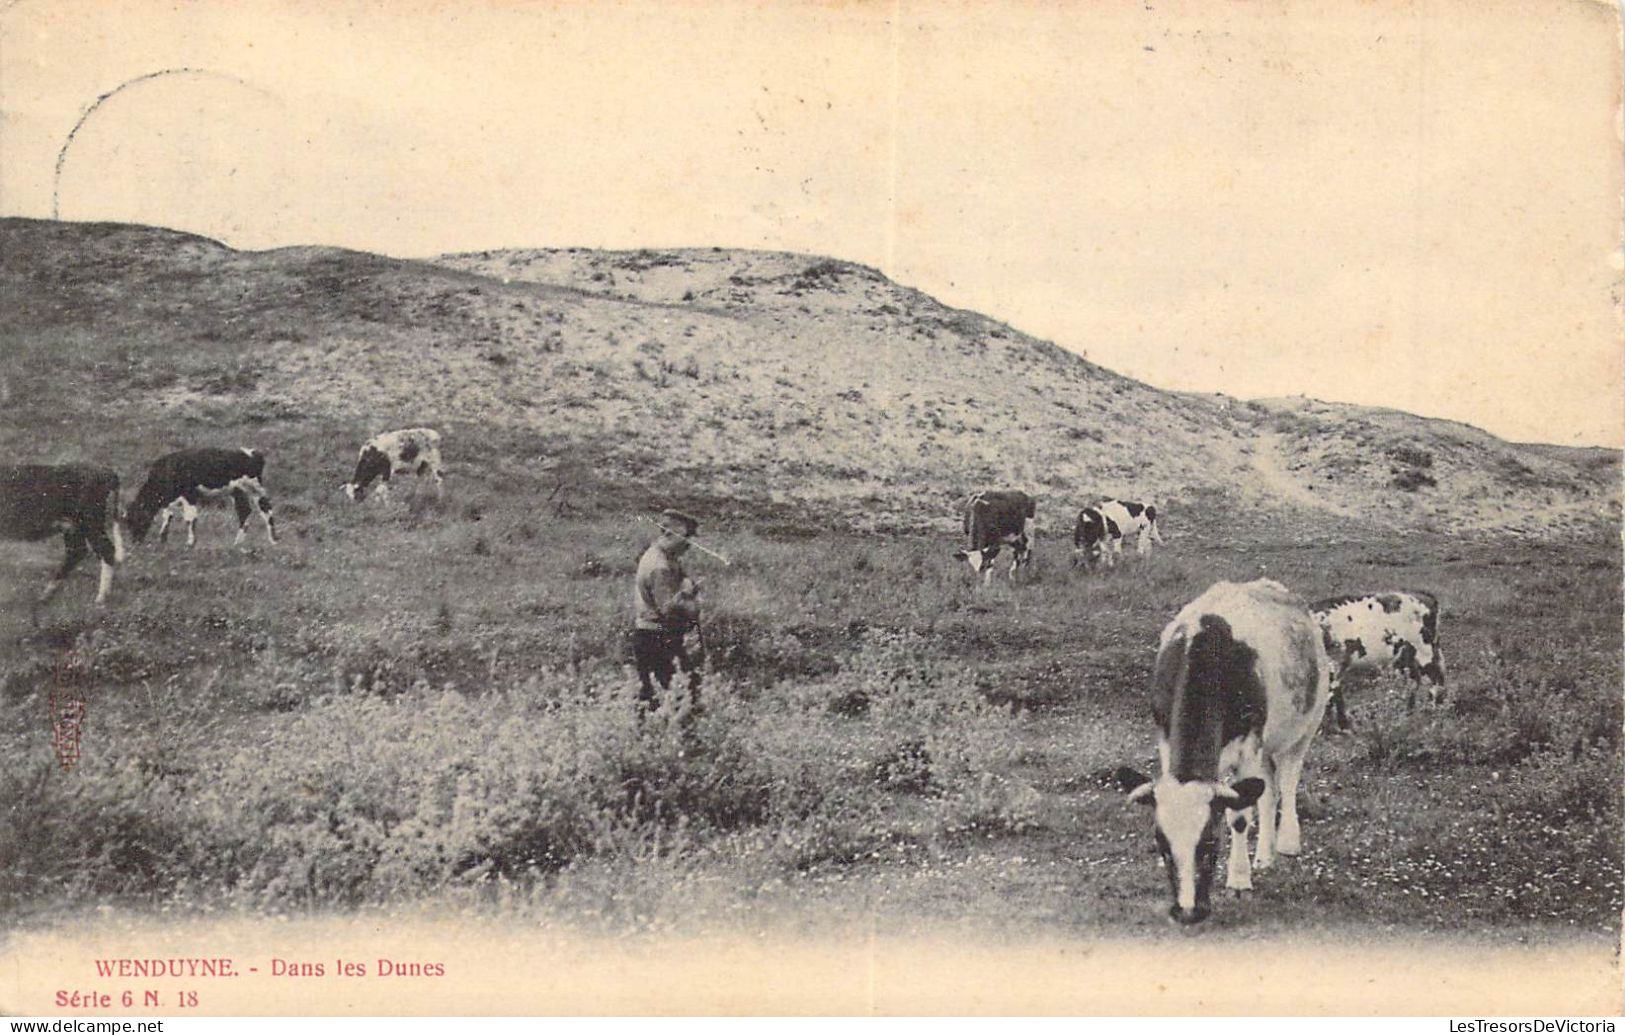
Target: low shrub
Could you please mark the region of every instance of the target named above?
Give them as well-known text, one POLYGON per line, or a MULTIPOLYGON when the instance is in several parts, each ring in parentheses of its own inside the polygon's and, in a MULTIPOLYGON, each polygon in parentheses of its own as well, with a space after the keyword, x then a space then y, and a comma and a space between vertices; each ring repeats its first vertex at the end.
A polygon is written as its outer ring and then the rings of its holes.
POLYGON ((840 669, 840 660, 833 650, 809 638, 797 636, 788 626, 735 611, 721 611, 705 618, 704 638, 707 664, 716 673, 761 687, 768 687, 785 680, 809 680, 828 676, 840 669))
POLYGON ((1398 463, 1414 468, 1432 468, 1434 461, 1432 453, 1428 451, 1412 445, 1402 444, 1391 447, 1387 450, 1389 456, 1398 463))
POLYGON ((710 680, 702 712, 688 711, 673 692, 656 711, 638 717, 622 675, 601 670, 539 672, 520 684, 465 693, 375 667, 369 675, 339 670, 350 683, 300 689, 295 662, 279 662, 278 692, 297 702, 296 710, 262 726, 253 743, 218 739, 200 723, 164 731, 188 742, 183 764, 153 764, 155 744, 138 738, 100 745, 97 758, 71 774, 56 772, 41 739, 0 793, 0 811, 14 827, 1 850, 13 895, 74 882, 88 890, 226 896, 257 904, 327 904, 390 900, 444 888, 555 873, 579 860, 645 849, 649 841, 700 846, 745 830, 776 831, 769 857, 786 868, 862 858, 880 846, 966 829, 1020 829, 1030 818, 1031 789, 1005 775, 1015 751, 1010 713, 988 704, 965 673, 937 663, 915 633, 868 633, 851 669, 826 680, 799 680, 787 692, 749 700, 727 678, 710 680), (827 702, 861 689, 872 703, 861 718, 833 714, 827 702), (885 804, 895 794, 924 798, 926 812, 887 821, 885 804))
POLYGON ((1437 485, 1436 479, 1424 471, 1414 468, 1407 468, 1396 473, 1391 483, 1394 487, 1406 492, 1414 492, 1422 488, 1431 488, 1437 485))
POLYGON ((1532 678, 1514 673, 1504 673, 1486 683, 1458 685, 1440 709, 1421 703, 1414 713, 1407 712, 1402 702, 1410 686, 1402 676, 1388 676, 1368 682, 1375 691, 1354 700, 1365 720, 1360 725, 1366 761, 1380 766, 1413 765, 1443 766, 1456 764, 1510 766, 1551 751, 1580 752, 1594 749, 1618 752, 1625 705, 1616 691, 1588 680, 1578 683, 1548 676, 1532 678))

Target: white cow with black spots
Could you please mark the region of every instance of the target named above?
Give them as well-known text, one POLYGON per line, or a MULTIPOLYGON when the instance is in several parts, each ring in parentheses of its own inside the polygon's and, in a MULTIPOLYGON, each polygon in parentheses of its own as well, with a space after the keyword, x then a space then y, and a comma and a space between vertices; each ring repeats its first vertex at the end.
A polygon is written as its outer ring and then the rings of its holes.
POLYGON ((1164 542, 1160 532, 1157 509, 1154 505, 1111 499, 1083 509, 1078 515, 1074 530, 1074 566, 1081 564, 1092 566, 1102 562, 1112 568, 1121 555, 1124 540, 1135 539, 1137 555, 1148 556, 1153 542, 1160 544, 1164 542))
POLYGON ((432 477, 436 496, 441 496, 443 487, 440 432, 432 429, 419 427, 386 432, 369 439, 361 448, 353 478, 341 487, 349 498, 358 502, 364 499, 373 481, 378 481, 376 496, 380 501, 388 499, 390 477, 396 474, 432 477))
POLYGON ((1252 870, 1272 866, 1277 855, 1299 855, 1301 838, 1295 799, 1304 761, 1329 699, 1329 672, 1320 631, 1304 604, 1278 583, 1263 579, 1244 584, 1219 582, 1179 612, 1162 633, 1152 681, 1151 706, 1159 730, 1158 749, 1161 773, 1155 780, 1125 766, 1116 776, 1131 800, 1154 807, 1154 831, 1173 897, 1169 918, 1184 924, 1198 923, 1211 913, 1210 890, 1217 859, 1220 827, 1229 823, 1231 834, 1226 886, 1238 892, 1252 888, 1252 870), (1256 802, 1257 847, 1249 864, 1247 845, 1249 814, 1256 802))
POLYGON ((1415 708, 1417 686, 1426 678, 1430 701, 1436 704, 1442 700, 1445 678, 1439 646, 1439 603, 1432 594, 1418 591, 1392 591, 1335 597, 1312 604, 1311 611, 1323 631, 1325 649, 1331 662, 1332 711, 1340 731, 1349 728, 1342 689, 1345 678, 1352 673, 1393 669, 1411 680, 1407 706, 1415 708))

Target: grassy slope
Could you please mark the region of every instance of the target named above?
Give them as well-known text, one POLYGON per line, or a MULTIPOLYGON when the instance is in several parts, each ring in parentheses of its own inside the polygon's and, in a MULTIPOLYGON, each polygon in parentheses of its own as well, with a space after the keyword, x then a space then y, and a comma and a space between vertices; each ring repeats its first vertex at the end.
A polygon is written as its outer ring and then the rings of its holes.
MULTIPOLYGON (((4 445, 36 457, 104 456, 129 475, 161 448, 199 440, 252 441, 270 450, 286 544, 230 550, 224 514, 206 514, 198 550, 136 550, 106 616, 89 612, 90 578, 79 579, 32 632, 19 605, 53 563, 53 550, 0 545, 11 583, 0 613, 0 699, 14 771, 4 811, 8 908, 40 909, 116 894, 165 903, 234 898, 254 904, 365 900, 457 891, 516 910, 635 926, 872 909, 886 922, 1096 931, 1152 930, 1161 893, 1141 815, 1125 811, 1099 774, 1150 754, 1141 693, 1159 626, 1214 578, 1270 574, 1312 596, 1371 586, 1425 586, 1444 599, 1451 697, 1444 708, 1407 719, 1376 687, 1354 694, 1359 736, 1319 742, 1310 756, 1305 858, 1268 876, 1255 900, 1227 906, 1225 924, 1566 925, 1617 933, 1620 908, 1618 530, 1568 543, 1420 532, 1397 539, 1377 524, 1308 504, 1257 512, 1216 506, 1170 526, 1169 548, 1151 562, 1093 578, 1070 572, 1052 535, 1035 585, 974 591, 941 534, 836 532, 804 518, 807 501, 853 502, 874 484, 938 505, 928 454, 959 475, 979 470, 958 415, 1007 405, 1034 444, 1056 432, 1016 404, 1070 384, 1089 413, 1155 410, 1188 444, 1265 435, 1285 467, 1308 419, 1160 393, 1042 348, 1025 362, 1044 378, 975 380, 979 403, 949 405, 916 369, 947 378, 949 348, 1017 349, 1026 340, 979 317, 949 312, 849 268, 812 276, 813 259, 695 252, 661 297, 630 301, 584 294, 597 263, 625 272, 633 256, 545 253, 543 286, 346 253, 300 250, 249 256, 157 231, 8 222, 4 259, 4 445), (688 748, 674 731, 635 729, 618 696, 627 575, 646 533, 628 508, 652 502, 641 480, 664 461, 637 438, 603 427, 618 412, 662 433, 721 420, 694 499, 733 568, 696 560, 710 587, 715 716, 688 748), (376 509, 343 507, 336 491, 363 431, 423 419, 453 430, 449 500, 376 509), (933 313, 936 338, 887 330, 878 340, 924 353, 917 365, 814 377, 848 314, 873 302, 916 329, 933 313), (53 684, 87 694, 86 760, 71 779, 52 770, 44 705, 53 684), (777 474, 792 442, 807 465, 843 455, 868 420, 891 430, 861 475, 777 474), (728 295, 735 291, 835 311, 786 330, 728 295), (711 403, 647 404, 661 374, 713 389, 711 403), (741 456, 737 439, 753 418, 776 429, 770 452, 741 456), (868 404, 837 425, 824 392, 840 383, 868 404), (946 428, 920 430, 906 407, 929 397, 946 428), (825 410, 824 425, 786 428, 796 400, 825 410), (565 514, 544 498, 561 477, 571 487, 565 514), (539 800, 578 811, 539 819, 539 800), (412 816, 444 837, 426 847, 412 816)), ((1190 502, 1223 500, 1214 476, 1124 438, 1120 461, 1184 486, 1190 502)), ((1238 476, 1258 468, 1238 446, 1238 476)))

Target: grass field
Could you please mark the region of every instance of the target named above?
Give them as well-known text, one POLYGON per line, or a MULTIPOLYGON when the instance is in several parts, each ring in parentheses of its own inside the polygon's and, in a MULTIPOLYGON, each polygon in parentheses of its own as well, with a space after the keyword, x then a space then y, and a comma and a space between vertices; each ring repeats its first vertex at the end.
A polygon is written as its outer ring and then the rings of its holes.
POLYGON ((743 932, 764 940, 964 937, 965 944, 1162 947, 1173 937, 1147 815, 1124 804, 1108 776, 1121 764, 1151 767, 1154 738, 1145 692, 1158 631, 1212 581, 1270 575, 1308 597, 1412 587, 1440 598, 1447 700, 1408 715, 1391 680, 1350 686, 1354 735, 1318 739, 1304 773, 1304 855, 1260 875, 1251 897, 1217 902, 1203 944, 1344 945, 1547 945, 1576 936, 1604 970, 1620 934, 1622 665, 1619 452, 1506 444, 1474 428, 1371 408, 1161 392, 851 264, 751 251, 493 253, 424 263, 319 248, 247 253, 155 228, 3 219, 0 228, 0 451, 35 462, 93 461, 117 469, 130 499, 147 464, 167 450, 205 444, 262 448, 284 543, 234 546, 227 512, 204 513, 197 547, 135 545, 102 611, 89 565, 31 625, 27 606, 58 562, 60 545, 0 544, 0 744, 10 762, 0 793, 0 907, 8 945, 101 921, 355 924, 451 914, 479 932, 565 932, 589 940, 686 939, 743 932), (691 554, 707 605, 705 710, 693 723, 667 708, 639 723, 626 658, 632 570, 653 529, 638 518, 670 504, 694 512, 731 567, 691 554), (954 498, 975 487, 1023 487, 1039 497, 1039 564, 1025 583, 980 589, 962 562, 954 498), (338 491, 367 435, 416 424, 445 434, 447 494, 355 507, 338 491), (1069 568, 1070 516, 1109 493, 1157 503, 1168 546, 1108 573, 1069 568), (65 773, 52 750, 51 702, 84 701, 79 764, 65 773))
POLYGON ((1165 550, 1106 573, 1071 571, 1055 514, 1047 512, 1036 574, 1025 584, 977 589, 950 533, 849 533, 787 508, 749 511, 734 500, 683 498, 732 567, 690 555, 708 601, 706 713, 689 726, 670 709, 637 723, 624 651, 633 563, 649 535, 616 472, 578 464, 563 509, 546 500, 550 479, 516 473, 524 457, 453 467, 446 496, 351 506, 337 492, 353 448, 338 428, 280 444, 268 473, 285 542, 232 548, 228 512, 205 511, 196 550, 152 542, 133 548, 105 612, 90 607, 95 581, 83 572, 31 628, 25 604, 56 562, 58 546, 0 545, 8 589, 0 603, 0 702, 10 777, 0 790, 0 908, 24 927, 105 903, 158 912, 276 911, 433 903, 619 932, 806 924, 863 913, 894 929, 971 927, 1032 933, 1126 935, 1161 929, 1164 890, 1144 813, 1125 807, 1106 776, 1120 763, 1149 767, 1154 737, 1144 695, 1157 632, 1175 611, 1214 580, 1272 576, 1309 597, 1367 589, 1424 588, 1441 598, 1448 699, 1408 716, 1398 684, 1380 680, 1350 688, 1355 735, 1317 739, 1305 771, 1305 855, 1262 875, 1253 897, 1219 903, 1211 926, 1245 932, 1347 926, 1374 930, 1573 931, 1617 939, 1622 906, 1620 558, 1617 539, 1559 542, 1388 533, 1318 514, 1228 509, 1217 495, 1170 503, 1165 550), (53 757, 47 703, 54 686, 86 699, 81 762, 64 774, 53 757))

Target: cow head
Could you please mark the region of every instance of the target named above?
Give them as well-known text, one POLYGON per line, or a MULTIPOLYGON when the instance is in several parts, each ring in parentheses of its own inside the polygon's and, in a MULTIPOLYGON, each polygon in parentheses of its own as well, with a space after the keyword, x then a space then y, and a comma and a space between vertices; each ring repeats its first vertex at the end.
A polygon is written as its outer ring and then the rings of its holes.
POLYGON ((1080 511, 1074 529, 1074 547, 1073 564, 1092 567, 1105 558, 1107 545, 1107 521, 1097 509, 1091 507, 1080 511))
POLYGON ((953 555, 954 559, 967 561, 975 574, 980 574, 990 568, 994 559, 1000 554, 1002 547, 999 543, 984 548, 973 550, 958 550, 953 555))
MULTIPOLYGON (((352 501, 359 502, 363 500, 374 481, 379 479, 386 487, 392 464, 388 456, 373 445, 369 444, 364 446, 360 452, 352 478, 341 487, 352 501)), ((381 491, 380 496, 387 494, 381 491)))
MULTIPOLYGON (((1253 805, 1264 789, 1264 780, 1248 777, 1232 786, 1215 781, 1180 781, 1167 774, 1155 780, 1126 767, 1117 770, 1116 779, 1130 801, 1154 808, 1154 835, 1174 900, 1167 915, 1180 924, 1198 924, 1211 913, 1210 894, 1219 851, 1220 830, 1226 810, 1243 810, 1253 805)), ((1246 836, 1243 828, 1234 836, 1246 836)))
POLYGON ((1074 566, 1080 566, 1089 569, 1093 569, 1110 560, 1110 544, 1107 539, 1096 539, 1079 546, 1075 546, 1074 553, 1074 566))
POLYGON ((163 506, 149 493, 143 491, 123 512, 122 521, 134 541, 138 543, 143 542, 158 512, 163 506))

